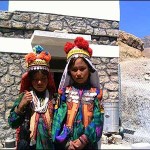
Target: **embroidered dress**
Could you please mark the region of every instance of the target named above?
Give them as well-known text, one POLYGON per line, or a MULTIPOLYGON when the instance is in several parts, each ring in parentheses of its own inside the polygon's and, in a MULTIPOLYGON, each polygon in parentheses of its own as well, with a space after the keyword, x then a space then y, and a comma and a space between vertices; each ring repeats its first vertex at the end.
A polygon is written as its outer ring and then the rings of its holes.
MULTIPOLYGON (((49 128, 46 121, 47 120, 48 120, 46 115, 43 115, 47 113, 45 112, 40 113, 38 112, 35 114, 38 114, 37 126, 36 131, 35 130, 36 136, 35 141, 31 141, 31 131, 30 133, 31 124, 30 126, 31 119, 30 119, 33 113, 33 111, 31 105, 31 104, 26 107, 26 113, 21 115, 18 114, 14 111, 15 109, 19 104, 24 94, 22 94, 24 93, 20 94, 18 98, 15 102, 10 112, 10 117, 9 115, 8 122, 9 124, 13 129, 17 129, 19 127, 20 136, 18 138, 17 136, 18 144, 20 140, 20 143, 24 145, 23 146, 24 149, 36 149, 38 150, 54 149, 53 146, 51 138, 51 124, 49 128), (29 146, 30 144, 30 148, 29 146)), ((50 113, 49 114, 50 119, 52 120, 53 110, 53 105, 52 100, 49 100, 48 103, 47 109, 50 113)), ((36 124, 37 123, 34 123, 34 127, 36 124)))
POLYGON ((95 67, 92 63, 91 59, 92 55, 92 50, 89 45, 89 42, 82 37, 76 37, 73 42, 66 42, 64 49, 67 59, 67 63, 65 68, 60 82, 58 91, 60 92, 60 106, 55 110, 52 128, 52 138, 55 143, 57 149, 85 149, 85 150, 89 149, 93 150, 96 149, 100 149, 100 139, 102 135, 103 125, 103 115, 102 100, 101 102, 102 96, 102 91, 100 87, 99 75, 95 67))
POLYGON ((16 129, 16 149, 19 150, 39 150, 53 149, 53 144, 51 138, 51 127, 53 116, 54 106, 55 102, 53 101, 52 96, 55 93, 56 89, 54 81, 54 79, 51 72, 50 73, 50 68, 51 54, 47 51, 45 51, 43 47, 39 45, 35 45, 32 50, 32 52, 28 53, 25 57, 25 64, 26 62, 27 71, 22 75, 20 85, 19 97, 16 99, 8 117, 8 122, 10 127, 14 129, 16 129))
MULTIPOLYGON (((69 140, 68 139, 72 141, 77 139, 83 134, 84 134, 88 137, 89 143, 84 149, 93 149, 91 150, 98 149, 97 141, 98 142, 99 141, 102 134, 103 122, 103 114, 100 110, 99 103, 100 105, 99 100, 96 96, 97 96, 97 93, 94 92, 94 93, 89 94, 91 87, 88 86, 83 90, 82 95, 77 94, 75 93, 80 91, 75 88, 76 87, 71 87, 71 88, 68 92, 67 88, 64 89, 62 94, 61 97, 61 103, 59 109, 56 110, 53 121, 52 136, 53 141, 55 141, 57 146, 57 142, 56 138, 62 131, 62 127, 64 123, 67 119, 66 120, 68 109, 67 102, 70 101, 75 101, 73 102, 74 104, 77 99, 79 101, 79 105, 75 118, 74 117, 73 122, 72 129, 69 131, 65 131, 68 132, 68 137, 65 139, 69 140), (91 120, 87 125, 86 127, 84 124, 84 118, 82 118, 88 114, 83 114, 83 107, 84 103, 91 104, 89 103, 93 103, 93 108, 95 108, 91 110, 91 112, 93 111, 91 118, 91 120)), ((65 140, 60 147, 57 148, 63 149, 64 148, 65 150, 65 147, 62 148, 62 145, 64 145, 65 140)), ((59 145, 61 144, 60 142, 59 145)))

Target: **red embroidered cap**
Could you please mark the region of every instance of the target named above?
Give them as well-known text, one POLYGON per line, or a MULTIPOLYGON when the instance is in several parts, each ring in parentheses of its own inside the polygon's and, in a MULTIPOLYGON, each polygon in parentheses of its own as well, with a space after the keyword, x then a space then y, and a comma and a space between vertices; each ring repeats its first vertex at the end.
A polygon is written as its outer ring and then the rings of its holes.
POLYGON ((85 56, 90 58, 92 55, 92 50, 89 46, 89 44, 87 40, 86 40, 82 37, 77 37, 74 41, 74 42, 75 43, 67 42, 64 47, 64 51, 65 51, 67 55, 67 59, 71 58, 72 56, 78 54, 78 55, 85 56))

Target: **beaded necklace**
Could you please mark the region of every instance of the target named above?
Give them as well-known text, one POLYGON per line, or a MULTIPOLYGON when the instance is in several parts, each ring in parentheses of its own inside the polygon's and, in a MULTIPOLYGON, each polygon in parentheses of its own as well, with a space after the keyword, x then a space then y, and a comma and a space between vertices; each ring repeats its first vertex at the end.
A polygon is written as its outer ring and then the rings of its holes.
POLYGON ((46 95, 42 106, 40 102, 40 101, 35 92, 33 91, 31 91, 32 97, 33 97, 32 102, 34 111, 37 112, 41 113, 45 113, 47 109, 49 97, 49 93, 47 89, 46 91, 46 95))

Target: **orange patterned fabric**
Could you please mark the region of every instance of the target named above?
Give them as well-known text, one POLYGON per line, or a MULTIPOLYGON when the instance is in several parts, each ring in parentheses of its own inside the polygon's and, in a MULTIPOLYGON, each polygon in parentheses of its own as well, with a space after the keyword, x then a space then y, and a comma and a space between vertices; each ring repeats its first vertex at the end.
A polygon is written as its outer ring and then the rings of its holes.
POLYGON ((104 113, 104 108, 102 102, 103 91, 100 89, 100 92, 97 97, 98 97, 99 100, 100 110, 101 113, 104 113))
POLYGON ((30 134, 30 138, 36 139, 36 134, 38 122, 40 114, 35 112, 34 113, 31 118, 30 125, 30 129, 31 133, 30 134))
POLYGON ((79 107, 79 103, 69 102, 67 102, 68 111, 67 112, 67 120, 66 125, 67 127, 72 128, 75 117, 79 107))
POLYGON ((87 127, 91 121, 93 116, 93 103, 91 104, 83 104, 82 108, 83 116, 83 121, 84 127, 87 127))

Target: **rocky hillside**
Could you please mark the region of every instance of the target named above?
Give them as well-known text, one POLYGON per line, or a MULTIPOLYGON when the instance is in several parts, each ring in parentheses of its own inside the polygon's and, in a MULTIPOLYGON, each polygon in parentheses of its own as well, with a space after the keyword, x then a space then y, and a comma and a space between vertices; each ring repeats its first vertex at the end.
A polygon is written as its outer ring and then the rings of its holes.
POLYGON ((129 33, 123 32, 125 31, 120 31, 118 40, 118 44, 120 47, 120 61, 133 59, 134 58, 150 58, 150 48, 143 48, 145 47, 144 44, 145 44, 143 40, 129 33))
POLYGON ((150 36, 147 36, 142 39, 142 40, 144 43, 144 49, 143 54, 147 56, 149 59, 150 57, 150 36))
POLYGON ((147 37, 142 38, 142 40, 144 43, 144 48, 150 48, 150 36, 145 36, 147 37))
POLYGON ((127 45, 140 50, 141 51, 145 50, 144 49, 144 42, 139 38, 138 38, 135 36, 129 33, 127 33, 123 31, 119 31, 119 36, 118 41, 120 41, 126 44, 127 44, 127 45))

